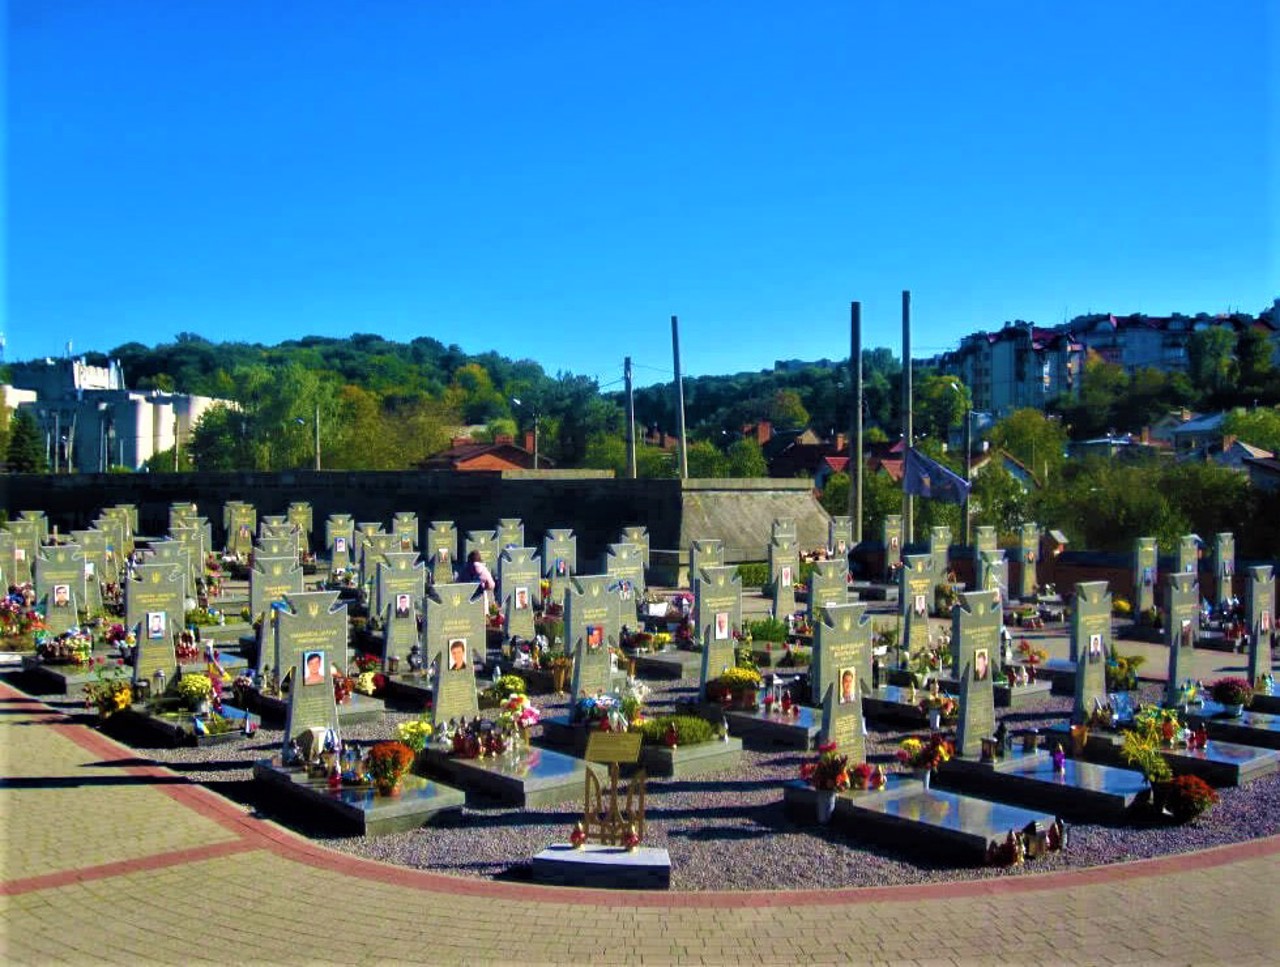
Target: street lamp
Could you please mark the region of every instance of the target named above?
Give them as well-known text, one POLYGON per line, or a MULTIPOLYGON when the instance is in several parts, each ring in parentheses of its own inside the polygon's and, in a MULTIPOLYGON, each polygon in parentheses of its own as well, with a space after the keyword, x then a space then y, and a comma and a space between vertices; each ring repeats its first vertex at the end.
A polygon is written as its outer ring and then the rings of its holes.
MULTIPOLYGON (((533 459, 533 470, 538 469, 539 445, 540 415, 535 408, 532 412, 533 418, 534 436, 533 459)), ((511 402, 522 410, 527 408, 519 398, 512 397, 511 402)))

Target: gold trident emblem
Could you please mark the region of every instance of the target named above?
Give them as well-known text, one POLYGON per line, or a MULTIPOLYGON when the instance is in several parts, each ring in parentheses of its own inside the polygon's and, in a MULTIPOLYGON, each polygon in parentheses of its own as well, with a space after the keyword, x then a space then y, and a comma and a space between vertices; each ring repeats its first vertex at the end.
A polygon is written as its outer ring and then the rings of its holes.
POLYGON ((319 613, 320 607, 318 603, 312 602, 307 605, 307 611, 309 616, 313 618, 317 617, 319 613))
POLYGON ((454 608, 460 607, 462 600, 462 594, 454 594, 452 598, 452 604, 454 608))
POLYGON ((852 623, 850 618, 847 617, 843 619, 841 626, 842 630, 848 631, 852 628, 852 623))
POLYGON ((156 584, 160 583, 161 579, 161 574, 158 572, 153 572, 151 575, 151 583, 156 584))

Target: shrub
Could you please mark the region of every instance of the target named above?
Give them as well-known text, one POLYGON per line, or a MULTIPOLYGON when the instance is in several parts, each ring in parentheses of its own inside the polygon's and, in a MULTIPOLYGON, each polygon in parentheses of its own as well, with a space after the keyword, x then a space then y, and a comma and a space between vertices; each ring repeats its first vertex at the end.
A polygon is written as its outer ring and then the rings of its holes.
POLYGON ((732 668, 725 672, 715 680, 724 687, 732 690, 752 688, 760 688, 762 681, 761 676, 757 670, 744 668, 732 668))
POLYGON ((751 635, 753 642, 783 642, 787 640, 787 626, 784 622, 776 618, 765 618, 758 620, 747 620, 746 625, 747 632, 751 635))
POLYGON ((523 677, 517 674, 506 674, 499 677, 497 681, 490 687, 498 701, 505 701, 513 695, 518 694, 527 694, 528 690, 527 685, 523 677))
POLYGON ((647 720, 639 726, 645 742, 657 744, 664 743, 669 727, 674 726, 676 733, 678 746, 693 745, 709 742, 716 738, 716 728, 702 718, 686 715, 669 715, 647 720))
POLYGON ((1224 677, 1213 682, 1210 686, 1210 690, 1213 700, 1223 705, 1248 705, 1252 698, 1253 691, 1247 679, 1239 677, 1224 677))
POLYGON ((1214 789, 1198 777, 1190 775, 1182 775, 1173 779, 1169 787, 1168 806, 1175 820, 1179 822, 1187 822, 1197 817, 1206 811, 1220 799, 1214 789))
POLYGON ((767 563, 754 562, 756 563, 741 563, 737 565, 736 571, 744 587, 763 587, 771 582, 767 563))

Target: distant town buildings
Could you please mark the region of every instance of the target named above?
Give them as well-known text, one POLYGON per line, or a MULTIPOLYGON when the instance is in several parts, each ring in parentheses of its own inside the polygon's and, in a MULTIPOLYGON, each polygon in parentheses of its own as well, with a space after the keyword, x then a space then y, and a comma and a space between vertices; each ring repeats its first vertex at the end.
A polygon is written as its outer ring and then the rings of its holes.
POLYGON ((943 374, 956 376, 970 388, 974 409, 988 411, 998 419, 1020 408, 1042 408, 1057 396, 1077 394, 1086 359, 1092 354, 1131 373, 1144 368, 1184 372, 1188 371, 1188 344, 1194 331, 1213 326, 1229 326, 1237 331, 1246 326, 1264 326, 1275 345, 1280 346, 1279 313, 1271 311, 1257 318, 1243 315, 1216 317, 1175 315, 1167 317, 1096 315, 1083 316, 1059 327, 1042 327, 1022 320, 1011 322, 998 331, 973 333, 962 338, 958 349, 913 364, 934 368, 943 374))
POLYGON ((46 359, 10 364, 11 384, 0 387, 5 406, 31 414, 45 443, 50 470, 91 473, 108 471, 115 466, 138 470, 155 454, 186 445, 200 416, 218 401, 213 398, 153 390, 128 391, 120 362, 112 360, 105 366, 90 365, 82 358, 46 359))

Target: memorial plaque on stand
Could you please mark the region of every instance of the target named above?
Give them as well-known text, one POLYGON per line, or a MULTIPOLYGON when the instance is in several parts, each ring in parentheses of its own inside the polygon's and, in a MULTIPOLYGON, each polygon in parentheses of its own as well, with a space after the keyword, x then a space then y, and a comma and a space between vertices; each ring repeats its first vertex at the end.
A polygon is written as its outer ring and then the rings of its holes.
POLYGON ((958 754, 968 757, 981 753, 983 739, 993 735, 995 727, 994 694, 992 676, 1000 646, 1000 629, 1002 625, 1002 608, 993 591, 963 592, 960 604, 952 611, 952 669, 960 684, 960 705, 956 744, 958 754))

